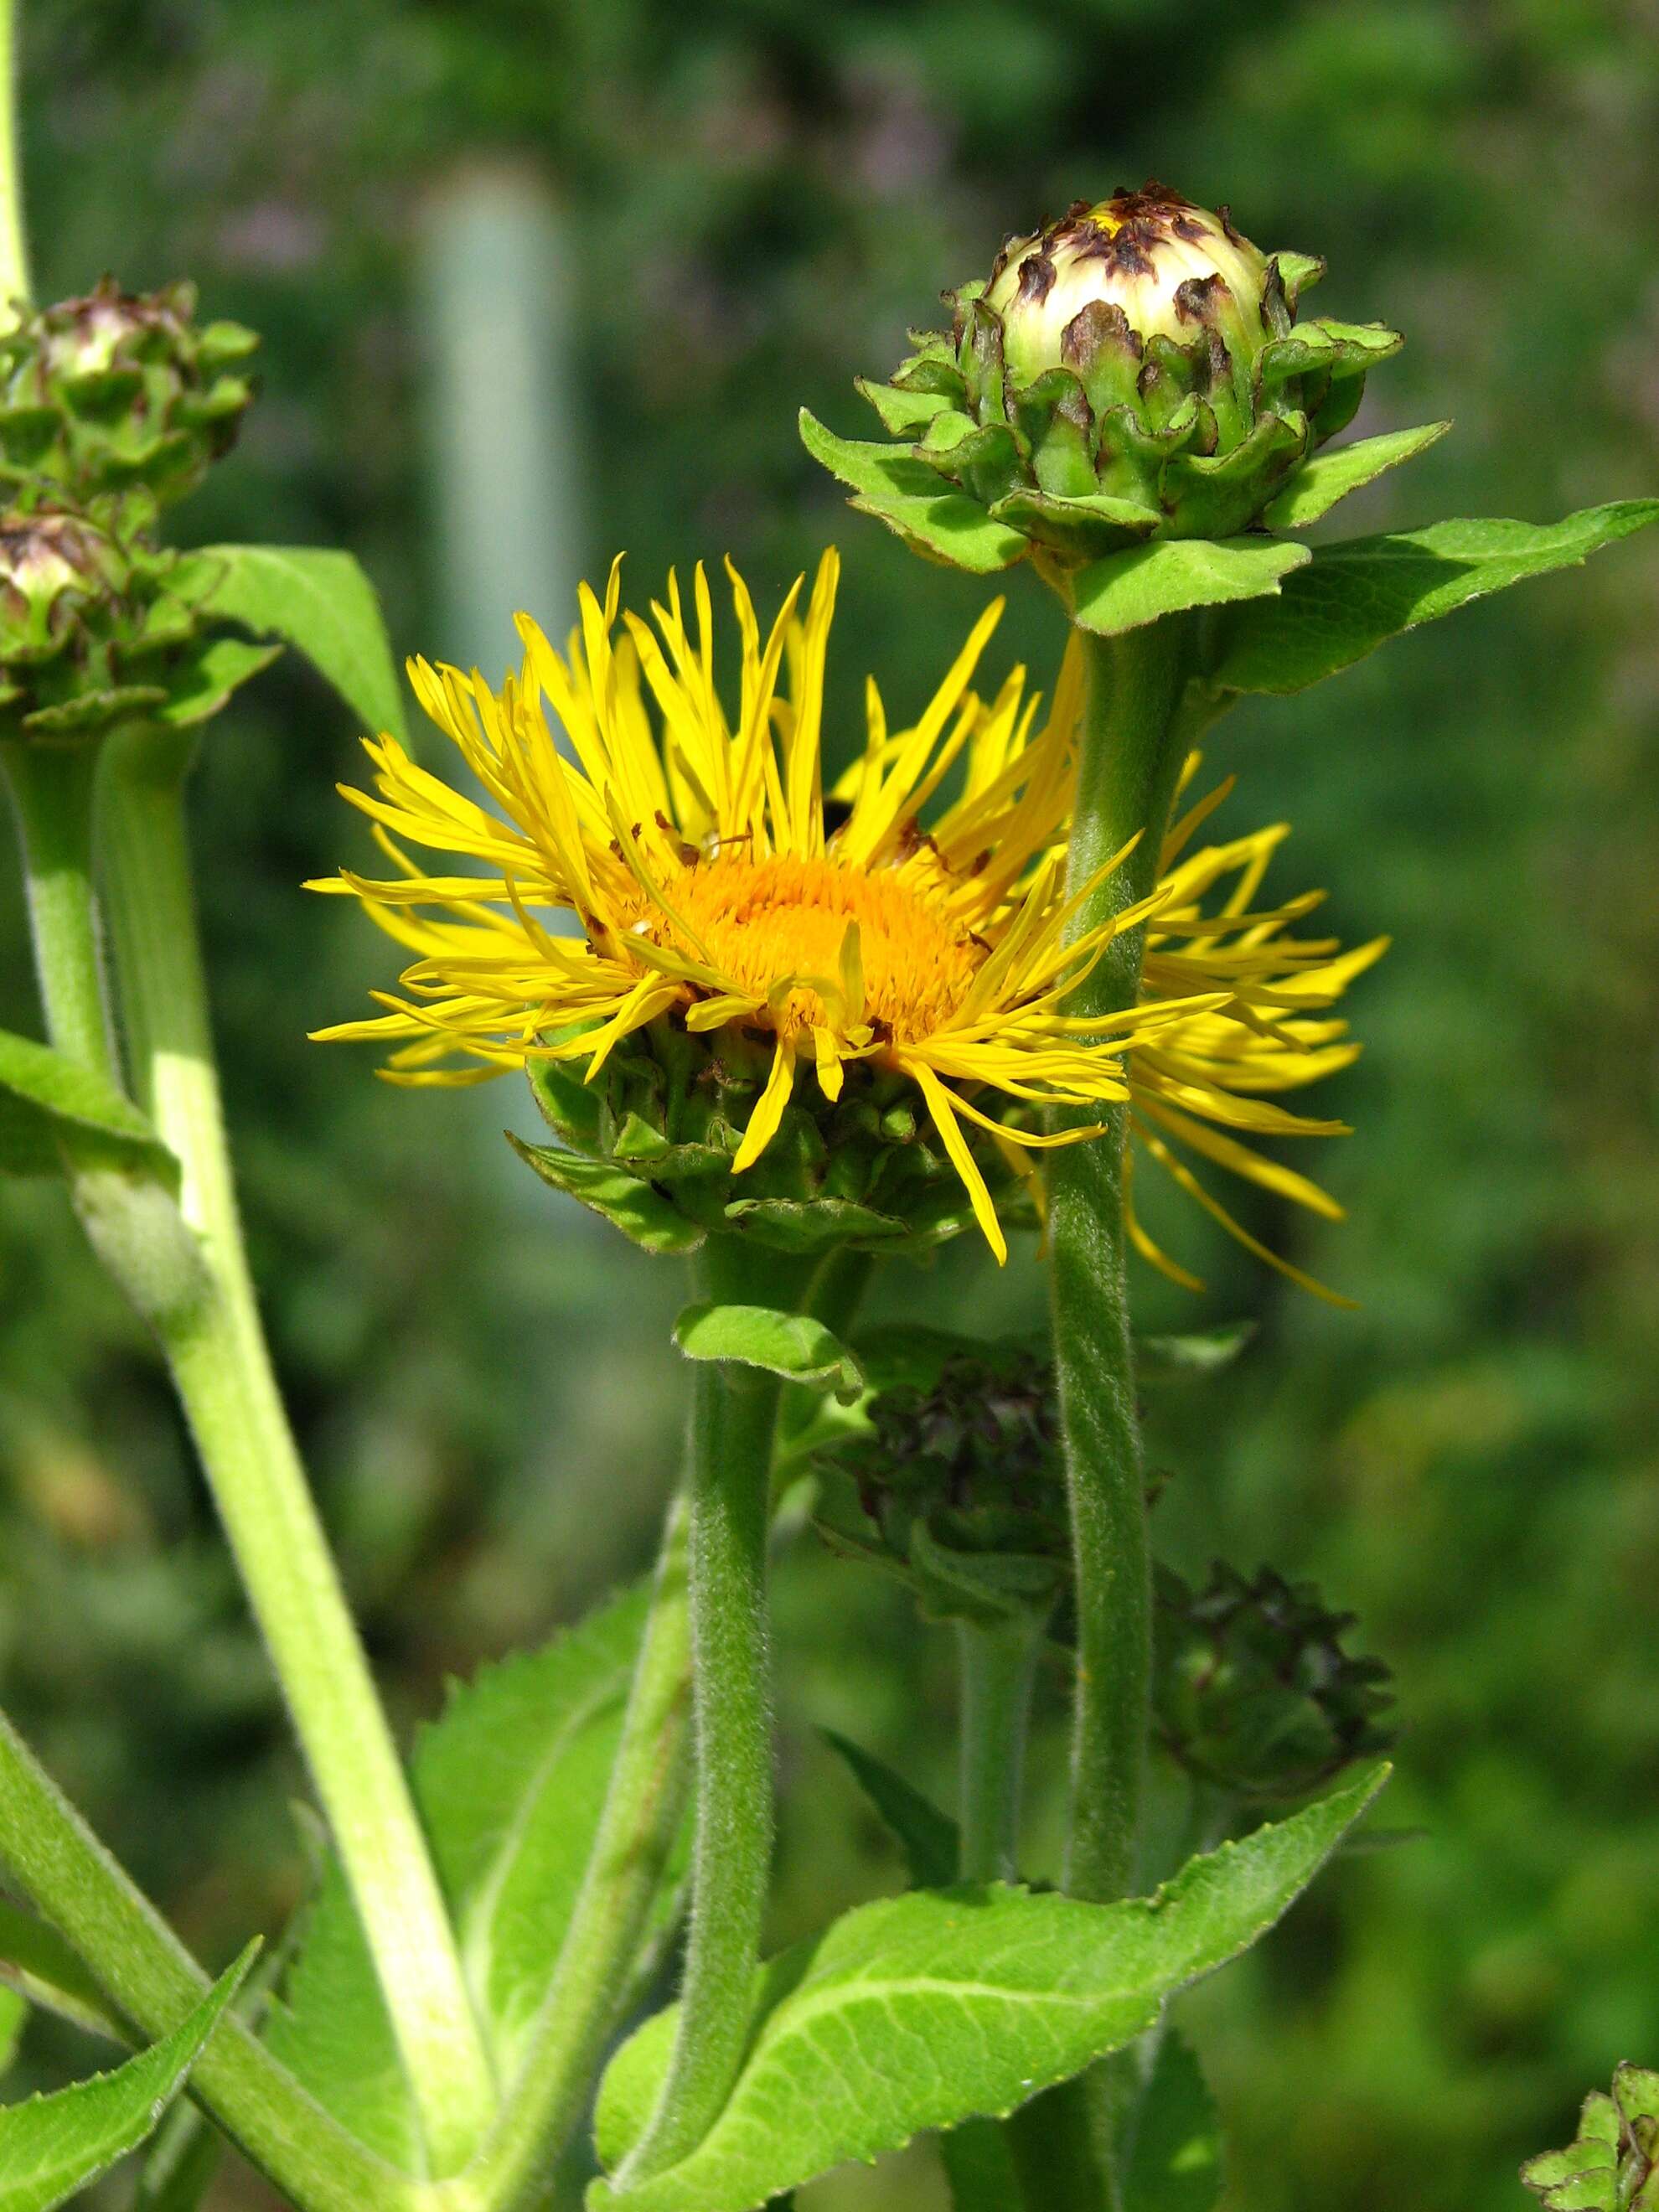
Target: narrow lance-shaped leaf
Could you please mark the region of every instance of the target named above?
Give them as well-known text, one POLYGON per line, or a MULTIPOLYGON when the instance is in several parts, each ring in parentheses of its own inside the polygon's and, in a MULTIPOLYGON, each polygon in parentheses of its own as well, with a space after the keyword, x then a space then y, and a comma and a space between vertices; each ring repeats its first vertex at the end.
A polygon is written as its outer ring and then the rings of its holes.
MULTIPOLYGON (((975 2115, 998 2117, 1146 2031, 1173 1992, 1219 1966, 1264 1933, 1293 1901, 1382 1784, 1380 1769, 1290 1820, 1190 1863, 1154 1898, 1106 1905, 997 1886, 916 1892, 859 1909, 773 1962, 758 1978, 749 2055, 724 2113, 698 2149, 664 2173, 639 2184, 596 2182, 589 2204, 634 2212, 747 2212, 848 2159, 872 2159, 927 2129, 948 2129, 975 2115)), ((596 2124, 600 2158, 615 2172, 641 2134, 665 2075, 677 2022, 673 2008, 654 2017, 618 2052, 602 2084, 596 2124)))
POLYGON ((1320 547, 1309 565, 1286 581, 1279 596, 1230 610, 1219 618, 1212 681, 1223 690, 1277 693, 1298 691, 1362 658, 1386 640, 1508 586, 1583 562, 1590 554, 1659 520, 1659 500, 1638 500, 1604 505, 1540 527, 1509 520, 1455 520, 1320 547))
POLYGON ((402 698, 377 593, 360 564, 349 553, 331 549, 216 544, 204 549, 202 558, 221 563, 220 573, 202 602, 203 611, 240 623, 260 636, 277 636, 300 650, 370 730, 405 735, 402 698))
POLYGON ((238 1989, 258 1947, 251 1948, 179 2027, 164 2039, 114 2071, 28 2102, 0 2109, 0 2212, 49 2212, 146 2139, 177 2094, 238 1989))
POLYGON ((913 1885, 921 1888, 945 1887, 956 1880, 960 1864, 959 1825, 884 1762, 834 1730, 824 1729, 819 1732, 846 1764, 874 1810, 901 1846, 913 1885))
MULTIPOLYGON (((418 1736, 410 1778, 459 1934, 463 1962, 501 2079, 513 2078, 559 1953, 602 1808, 649 1593, 642 1587, 617 1598, 544 1650, 514 1656, 453 1690, 445 1713, 418 1736)), ((327 2109, 383 2156, 410 2169, 419 2160, 419 2128, 371 1960, 337 1864, 330 1864, 282 1999, 273 2003, 265 2036, 271 2047, 327 2109)), ((672 1894, 672 1870, 665 1877, 658 1927, 672 1894)))

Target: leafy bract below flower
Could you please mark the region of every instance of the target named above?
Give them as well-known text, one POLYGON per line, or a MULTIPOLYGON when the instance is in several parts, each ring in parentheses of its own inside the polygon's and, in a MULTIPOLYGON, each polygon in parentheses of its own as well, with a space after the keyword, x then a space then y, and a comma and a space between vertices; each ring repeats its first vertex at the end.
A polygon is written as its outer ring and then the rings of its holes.
MULTIPOLYGON (((872 682, 864 752, 825 800, 821 777, 824 668, 839 565, 829 553, 802 614, 802 579, 764 634, 742 580, 729 570, 742 654, 733 712, 717 689, 709 587, 697 570, 695 638, 674 580, 652 626, 620 610, 617 568, 602 602, 584 586, 580 623, 562 654, 523 617, 524 669, 494 693, 477 674, 411 663, 415 690, 482 788, 483 804, 419 766, 392 737, 368 739, 376 790, 350 792, 398 872, 379 881, 349 872, 315 888, 352 894, 413 957, 382 1017, 317 1033, 392 1042, 388 1077, 408 1084, 465 1084, 528 1065, 542 1104, 568 1143, 635 1178, 642 1200, 668 1200, 701 1231, 738 1228, 797 1250, 842 1237, 868 1244, 936 1241, 975 1216, 1000 1260, 1007 1250, 998 1206, 1031 1149, 1097 1136, 1097 1111, 1133 1097, 1146 1146, 1197 1190, 1177 1144, 1328 1213, 1323 1195, 1227 1133, 1334 1128, 1295 1119, 1267 1098, 1352 1056, 1336 1025, 1312 1019, 1366 958, 1288 939, 1285 927, 1311 901, 1261 913, 1250 906, 1277 833, 1181 858, 1216 793, 1170 833, 1168 874, 1152 898, 1066 943, 1081 899, 1064 890, 1065 842, 1081 691, 1080 659, 1069 655, 1044 721, 1018 669, 988 702, 969 688, 1000 605, 988 610, 917 721, 894 730, 872 682), (1115 933, 1153 919, 1145 999, 1129 1012, 1086 1019, 1066 1012, 1066 995, 1115 933), (483 873, 425 874, 407 845, 463 855, 483 873), (1046 1107, 1085 1110, 1085 1126, 1043 1131, 1046 1107)), ((555 1167, 566 1186, 617 1217, 613 1185, 555 1167)))

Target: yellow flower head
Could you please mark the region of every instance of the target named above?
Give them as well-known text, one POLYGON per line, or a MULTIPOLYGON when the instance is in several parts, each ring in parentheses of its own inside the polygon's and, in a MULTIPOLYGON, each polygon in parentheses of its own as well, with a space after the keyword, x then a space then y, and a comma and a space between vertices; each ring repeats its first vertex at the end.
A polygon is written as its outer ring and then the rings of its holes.
MULTIPOLYGON (((1097 1134, 1097 1124, 1048 1134, 1031 1126, 1045 1106, 1103 1109, 1143 1090, 1154 1144, 1243 1088, 1279 1089, 1273 1066, 1303 1049, 1273 981, 1285 963, 1250 940, 1287 918, 1233 912, 1193 936, 1205 892, 1230 866, 1201 856, 1148 901, 1070 943, 1063 868, 1081 669, 1070 655, 1044 722, 1018 670, 987 702, 969 685, 1001 604, 988 610, 916 723, 894 731, 872 683, 864 752, 825 803, 821 763, 824 662, 839 569, 827 553, 803 615, 799 582, 763 635, 744 585, 728 566, 742 655, 735 699, 716 685, 711 596, 702 568, 695 575, 695 636, 674 580, 651 625, 620 609, 617 568, 602 602, 583 586, 580 625, 561 655, 525 617, 523 672, 494 693, 477 675, 412 663, 414 688, 482 787, 482 804, 418 766, 389 735, 368 741, 376 790, 345 793, 370 817, 398 875, 376 882, 349 872, 317 888, 352 893, 414 957, 381 1018, 318 1033, 392 1042, 391 1079, 424 1084, 476 1081, 526 1063, 549 1075, 568 1063, 590 1086, 641 1046, 680 1067, 689 1038, 713 1052, 700 1074, 743 1097, 743 1069, 756 1068, 741 1128, 716 1121, 722 1188, 754 1170, 802 1113, 844 1116, 856 1085, 866 1085, 890 1135, 914 1099, 913 1136, 930 1128, 1000 1259, 1006 1249, 990 1182, 1031 1148, 1097 1134), (1090 1021, 1066 1013, 1066 994, 1115 933, 1154 913, 1181 944, 1159 936, 1158 991, 1131 1012, 1090 1021), (410 845, 466 856, 480 873, 428 875, 405 854, 410 845), (1143 1085, 1125 1073, 1160 1045, 1143 1085), (1226 948, 1214 975, 1205 963, 1212 943, 1226 948)), ((649 1140, 690 1159, 684 1128, 662 1127, 649 1140)), ((833 1186, 842 1138, 819 1144, 833 1186)))

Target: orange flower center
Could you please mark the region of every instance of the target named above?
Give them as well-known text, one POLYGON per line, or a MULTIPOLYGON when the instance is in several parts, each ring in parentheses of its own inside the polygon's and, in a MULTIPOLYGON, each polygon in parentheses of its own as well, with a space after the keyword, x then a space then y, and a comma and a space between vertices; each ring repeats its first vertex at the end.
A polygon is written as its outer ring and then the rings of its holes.
POLYGON ((899 1043, 925 1038, 945 1024, 963 1002, 988 949, 954 919, 916 871, 902 866, 867 872, 835 859, 782 856, 755 860, 729 850, 684 867, 664 888, 684 928, 659 911, 641 911, 653 939, 696 959, 700 948, 731 991, 771 1001, 770 1022, 787 1035, 825 1021, 839 1029, 866 1023, 899 1043), (855 922, 864 1005, 848 1005, 844 987, 843 950, 855 922), (787 997, 773 998, 781 985, 793 982, 787 997))

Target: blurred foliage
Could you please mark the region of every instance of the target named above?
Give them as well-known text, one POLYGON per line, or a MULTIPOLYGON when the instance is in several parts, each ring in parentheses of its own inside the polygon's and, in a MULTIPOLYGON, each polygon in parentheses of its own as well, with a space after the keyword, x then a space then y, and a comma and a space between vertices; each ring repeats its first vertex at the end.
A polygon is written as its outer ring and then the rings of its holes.
MULTIPOLYGON (((1377 10, 1263 0, 716 0, 694 9, 650 0, 360 0, 349 10, 226 0, 56 0, 26 10, 25 123, 40 295, 194 276, 205 309, 262 331, 264 393, 238 450, 180 518, 194 537, 347 544, 381 583, 399 647, 442 650, 414 264, 427 198, 475 163, 505 160, 544 174, 570 225, 580 419, 552 425, 586 493, 590 575, 625 545, 637 595, 676 561, 728 550, 772 593, 833 534, 849 555, 835 683, 845 715, 870 665, 901 708, 926 696, 977 598, 845 510, 795 441, 796 404, 855 429, 852 375, 886 370, 943 284, 985 270, 1004 231, 1149 172, 1332 264, 1321 311, 1395 323, 1409 347, 1367 403, 1366 430, 1451 414, 1455 436, 1358 501, 1345 532, 1466 511, 1545 518, 1659 477, 1659 15, 1651 0, 1413 0, 1377 10)), ((1262 1203, 1252 1224, 1362 1297, 1358 1316, 1315 1306, 1163 1205, 1160 1234, 1211 1273, 1206 1301, 1144 1284, 1148 1327, 1261 1312, 1263 1334, 1234 1369, 1152 1406, 1163 1545, 1193 1575, 1215 1553, 1316 1579, 1396 1672, 1405 1739, 1389 1814, 1425 1838, 1338 1868, 1275 1939, 1184 2007, 1231 2128, 1235 2200, 1257 2212, 1499 2212, 1526 2153, 1567 2134, 1583 2086, 1659 2048, 1659 1680, 1650 1624, 1659 1573, 1659 1170, 1651 1136, 1659 550, 1645 543, 1399 644, 1308 699, 1244 708, 1215 734, 1211 758, 1244 779, 1219 826, 1295 819, 1281 882, 1330 884, 1334 925, 1397 942, 1355 999, 1368 1056, 1331 1094, 1358 1129, 1320 1162, 1353 1218, 1316 1231, 1262 1203)), ((333 791, 354 737, 321 686, 284 662, 215 727, 195 794, 202 901, 254 1255, 304 1443, 400 1717, 433 1709, 442 1677, 571 1615, 648 1553, 684 1391, 665 1345, 680 1271, 606 1241, 511 1161, 496 1133, 521 1100, 388 1092, 359 1055, 302 1041, 387 974, 387 948, 298 883, 367 849, 333 791)), ((167 1398, 140 1334, 93 1269, 54 1188, 0 1193, 0 1670, 6 1702, 106 1833, 216 1964, 300 1893, 305 1852, 283 1805, 301 1779, 167 1398)), ((919 1627, 903 1595, 803 1540, 779 1565, 784 1813, 775 1934, 784 1941, 898 1876, 820 1723, 949 1793, 951 1638, 919 1627)), ((988 1329, 1036 1317, 1042 1285, 1028 1250, 1001 1276, 966 1244, 927 1276, 890 1264, 885 1310, 988 1329)), ((933 2204, 938 2179, 925 2158, 802 2194, 813 2212, 933 2204)), ((15 881, 0 878, 0 1021, 34 1024, 15 881)), ((1054 1863, 1063 1717, 1054 1692, 1037 1737, 1036 1871, 1054 1863)), ((1022 576, 992 662, 1057 653, 1054 614, 1022 576)), ((32 2022, 20 2080, 79 2054, 32 2022)))

